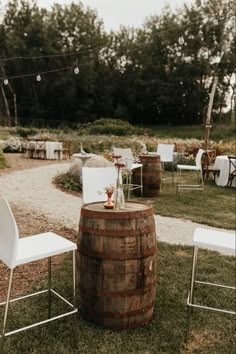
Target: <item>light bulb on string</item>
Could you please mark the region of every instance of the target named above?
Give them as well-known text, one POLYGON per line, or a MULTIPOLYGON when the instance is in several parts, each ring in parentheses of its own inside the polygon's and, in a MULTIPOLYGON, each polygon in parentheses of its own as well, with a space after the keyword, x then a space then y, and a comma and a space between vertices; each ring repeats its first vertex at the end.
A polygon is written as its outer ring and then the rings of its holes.
POLYGON ((36 76, 36 81, 40 82, 41 80, 41 75, 38 73, 36 76))
POLYGON ((184 39, 183 35, 180 35, 178 39, 178 43, 182 46, 184 43, 185 42, 184 39))
POLYGON ((76 66, 73 71, 74 71, 74 74, 78 75, 79 73, 79 68, 80 67, 76 66))
POLYGON ((5 84, 3 85, 8 85, 8 79, 6 79, 8 78, 4 79, 3 83, 5 84))

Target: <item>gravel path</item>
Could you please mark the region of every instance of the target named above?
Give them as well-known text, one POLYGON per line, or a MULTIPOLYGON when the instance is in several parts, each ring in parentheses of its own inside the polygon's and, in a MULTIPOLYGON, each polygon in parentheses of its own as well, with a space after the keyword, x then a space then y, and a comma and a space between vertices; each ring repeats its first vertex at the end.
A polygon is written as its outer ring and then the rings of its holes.
MULTIPOLYGON (((6 197, 10 203, 14 204, 18 207, 29 209, 34 213, 40 212, 49 217, 70 228, 78 229, 79 218, 82 199, 78 197, 63 192, 57 189, 52 183, 53 176, 68 171, 71 164, 67 163, 48 165, 11 173, 0 176, 0 195, 6 197)), ((186 220, 155 215, 156 231, 159 240, 174 244, 191 245, 193 232, 196 227, 203 227, 208 228, 208 226, 199 224, 186 220)), ((234 254, 229 251, 221 249, 221 253, 226 254, 234 254)))

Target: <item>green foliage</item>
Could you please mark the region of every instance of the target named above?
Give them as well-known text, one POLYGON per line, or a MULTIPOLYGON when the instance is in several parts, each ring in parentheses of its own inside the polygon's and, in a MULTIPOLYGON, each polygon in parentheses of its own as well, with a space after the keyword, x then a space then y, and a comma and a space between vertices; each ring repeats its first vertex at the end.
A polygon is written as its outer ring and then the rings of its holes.
POLYGON ((23 138, 27 138, 29 136, 36 135, 37 133, 37 129, 30 128, 16 127, 15 130, 15 134, 18 135, 23 138))
POLYGON ((21 142, 19 138, 18 137, 14 137, 12 136, 4 142, 3 147, 3 151, 5 152, 9 152, 16 153, 21 151, 21 142))
POLYGON ((0 169, 4 169, 4 168, 8 167, 7 162, 3 153, 0 147, 0 169))
POLYGON ((123 136, 132 135, 139 134, 137 135, 143 134, 144 130, 144 128, 135 127, 126 121, 120 119, 102 118, 100 119, 93 121, 95 122, 85 124, 81 127, 79 131, 84 135, 112 135, 123 136))
POLYGON ((59 186, 59 188, 61 188, 69 192, 73 191, 78 192, 79 192, 82 190, 82 186, 80 181, 80 177, 79 176, 68 173, 64 173, 57 176, 56 176, 54 180, 55 184, 59 186))
MULTIPOLYGON (((222 115, 226 102, 233 91, 230 81, 235 66, 234 5, 232 0, 218 0, 204 1, 204 6, 199 6, 199 0, 174 12, 167 7, 160 16, 152 16, 147 20, 142 28, 136 30, 123 27, 118 32, 105 33, 102 22, 95 11, 85 8, 82 3, 63 6, 58 4, 50 10, 40 9, 34 1, 9 0, 0 25, 0 50, 1 58, 32 57, 32 60, 27 60, 27 65, 21 60, 2 61, 2 73, 6 72, 9 77, 23 74, 29 76, 11 81, 11 89, 3 87, 12 118, 14 110, 12 91, 16 93, 18 115, 23 126, 49 127, 73 127, 104 117, 124 118, 131 123, 167 125, 200 124, 205 118, 213 78, 218 75, 219 79, 213 105, 213 120, 217 121, 222 115), (78 61, 81 66, 79 75, 74 75, 73 70, 59 70, 63 68, 71 68, 75 63, 74 53, 78 52, 78 61), (41 82, 37 83, 31 74, 39 71, 51 71, 50 75, 44 75, 41 82), (184 45, 178 45, 178 38, 184 27, 184 45), (215 62, 224 53, 220 65, 215 62)), ((125 135, 124 128, 110 126, 115 135, 125 135)), ((5 101, 0 97, 0 112, 6 112, 5 101)), ((99 134, 109 134, 98 124, 99 134)), ((232 106, 227 116, 232 116, 232 106)), ((96 132, 91 128, 92 134, 96 132)))

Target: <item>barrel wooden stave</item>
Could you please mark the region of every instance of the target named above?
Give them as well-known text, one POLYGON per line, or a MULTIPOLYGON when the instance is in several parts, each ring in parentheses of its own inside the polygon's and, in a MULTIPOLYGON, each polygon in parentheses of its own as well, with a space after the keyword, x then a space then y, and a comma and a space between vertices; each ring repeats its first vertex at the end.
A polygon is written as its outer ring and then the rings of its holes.
MULTIPOLYGON (((81 215, 80 222, 78 240, 78 284, 80 289, 81 305, 81 309, 84 317, 99 325, 109 328, 116 329, 124 329, 137 327, 150 321, 152 316, 156 290, 156 242, 153 212, 139 218, 139 214, 145 215, 145 213, 132 214, 130 219, 119 219, 114 223, 113 219, 104 219, 91 212, 91 215, 81 215)), ((118 215, 113 213, 114 218, 118 215)))
MULTIPOLYGON (((143 164, 143 174, 142 172, 143 180, 143 196, 146 197, 158 197, 160 192, 161 178, 161 165, 160 156, 158 155, 141 155, 140 158, 140 163, 143 164)), ((141 170, 136 168, 133 172, 133 182, 134 184, 138 184, 140 180, 141 176, 141 170)), ((135 189, 134 192, 135 195, 140 196, 140 189, 135 189)))

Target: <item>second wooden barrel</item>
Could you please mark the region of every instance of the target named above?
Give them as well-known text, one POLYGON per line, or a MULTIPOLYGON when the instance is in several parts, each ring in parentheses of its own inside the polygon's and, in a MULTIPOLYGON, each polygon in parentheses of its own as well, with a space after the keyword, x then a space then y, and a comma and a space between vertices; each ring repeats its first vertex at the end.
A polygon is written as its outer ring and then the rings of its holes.
MULTIPOLYGON (((158 197, 160 192, 161 180, 161 165, 160 156, 158 155, 141 155, 140 158, 140 163, 143 164, 143 168, 142 172, 143 178, 143 196, 146 197, 158 197)), ((141 168, 133 170, 133 183, 136 184, 140 184, 141 172, 141 168)), ((140 189, 135 189, 134 192, 135 195, 140 196, 140 189)))
POLYGON ((152 319, 156 290, 156 241, 154 217, 152 207, 146 204, 126 202, 126 208, 120 211, 104 209, 103 203, 92 203, 82 206, 79 226, 77 259, 78 271, 78 286, 80 291, 81 309, 83 316, 87 319, 106 328, 117 329, 124 329, 133 328, 143 325, 152 319))

